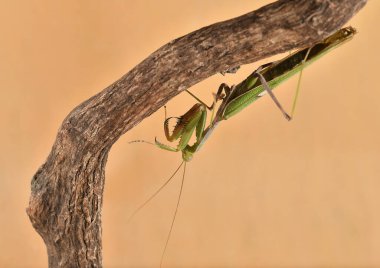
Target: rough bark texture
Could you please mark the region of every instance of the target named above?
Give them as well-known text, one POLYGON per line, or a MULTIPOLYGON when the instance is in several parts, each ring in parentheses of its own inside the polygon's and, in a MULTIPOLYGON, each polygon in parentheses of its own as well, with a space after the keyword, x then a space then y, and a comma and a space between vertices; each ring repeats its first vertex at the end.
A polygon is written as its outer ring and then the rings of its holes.
POLYGON ((34 227, 42 237, 47 247, 49 267, 102 267, 101 224, 102 199, 105 176, 104 170, 109 150, 120 136, 165 104, 170 99, 185 89, 214 74, 229 68, 253 62, 279 53, 309 45, 324 38, 342 26, 365 5, 366 0, 281 0, 236 18, 208 26, 172 41, 160 48, 117 81, 77 107, 66 117, 59 130, 50 155, 32 179, 30 203, 27 212, 34 227))

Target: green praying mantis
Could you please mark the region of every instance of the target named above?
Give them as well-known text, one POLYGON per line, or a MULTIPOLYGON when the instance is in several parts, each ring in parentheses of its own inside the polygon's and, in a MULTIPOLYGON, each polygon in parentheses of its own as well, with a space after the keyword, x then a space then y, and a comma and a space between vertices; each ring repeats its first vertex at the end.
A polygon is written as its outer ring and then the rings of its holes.
MULTIPOLYGON (((132 214, 132 217, 164 188, 175 175, 183 164, 184 167, 181 186, 176 207, 161 259, 161 267, 165 253, 171 234, 180 202, 186 169, 186 163, 190 161, 195 153, 200 149, 220 122, 228 119, 237 114, 266 93, 270 96, 288 121, 293 117, 286 113, 272 91, 276 87, 298 72, 302 75, 302 70, 307 66, 321 57, 331 50, 352 39, 357 31, 352 27, 347 27, 339 30, 322 41, 311 46, 297 51, 278 61, 272 62, 261 66, 257 69, 243 81, 237 85, 230 87, 224 83, 220 85, 217 92, 214 96, 213 104, 209 106, 202 101, 189 91, 185 90, 198 101, 192 108, 180 117, 171 117, 167 118, 165 109, 164 131, 166 138, 170 143, 178 140, 178 145, 174 147, 163 143, 155 139, 155 143, 150 143, 161 149, 173 152, 181 152, 183 161, 168 180, 144 203, 132 214), (172 131, 169 128, 169 123, 171 119, 176 119, 177 121, 172 131), (209 124, 206 128, 207 110, 211 111, 211 119, 209 124), (195 132, 195 143, 190 144, 190 141, 195 132), (220 104, 217 109, 216 104, 220 104)), ((299 79, 291 115, 293 115, 299 89, 299 79)), ((138 140, 133 142, 146 142, 138 140)))

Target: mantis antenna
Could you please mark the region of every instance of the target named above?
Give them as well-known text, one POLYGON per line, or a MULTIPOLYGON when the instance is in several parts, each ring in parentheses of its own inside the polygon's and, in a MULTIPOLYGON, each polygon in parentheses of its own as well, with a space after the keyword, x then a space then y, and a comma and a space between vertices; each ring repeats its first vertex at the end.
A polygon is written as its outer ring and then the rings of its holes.
MULTIPOLYGON (((163 185, 156 190, 152 195, 133 212, 127 221, 128 224, 136 214, 143 208, 159 193, 171 180, 177 173, 181 167, 184 163, 184 161, 181 162, 181 163, 169 178, 169 179, 165 181, 163 185)), ((148 143, 154 145, 154 144, 149 142, 138 140, 132 142, 143 142, 148 143)))
POLYGON ((170 239, 174 224, 179 206, 181 198, 184 182, 185 178, 186 168, 186 161, 183 161, 180 165, 184 164, 183 174, 182 178, 181 185, 179 193, 175 211, 173 217, 169 232, 167 237, 164 249, 162 253, 160 264, 160 267, 162 267, 163 261, 168 244, 168 243, 170 239))

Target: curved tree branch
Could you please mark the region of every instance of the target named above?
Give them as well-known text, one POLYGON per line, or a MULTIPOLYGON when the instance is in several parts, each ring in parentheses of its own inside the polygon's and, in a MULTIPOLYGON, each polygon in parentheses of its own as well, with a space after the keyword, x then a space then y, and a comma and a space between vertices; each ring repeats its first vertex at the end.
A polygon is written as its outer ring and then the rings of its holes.
POLYGON ((175 95, 210 76, 218 72, 237 66, 253 62, 288 50, 307 46, 324 38, 342 26, 365 5, 366 0, 281 0, 236 18, 205 27, 170 42, 156 51, 117 81, 99 93, 78 106, 65 118, 59 130, 50 155, 34 176, 31 185, 32 191, 27 212, 34 227, 42 237, 47 247, 49 262, 49 267, 102 267, 101 242, 101 211, 105 176, 104 170, 109 150, 120 136, 158 109, 175 95))

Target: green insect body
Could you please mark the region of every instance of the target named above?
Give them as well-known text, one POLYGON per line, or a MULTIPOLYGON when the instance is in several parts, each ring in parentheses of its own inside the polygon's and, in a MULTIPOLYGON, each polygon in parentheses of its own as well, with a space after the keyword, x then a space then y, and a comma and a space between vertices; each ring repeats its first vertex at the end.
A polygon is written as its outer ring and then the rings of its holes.
POLYGON ((144 203, 132 214, 131 218, 160 192, 169 182, 179 170, 182 165, 184 166, 182 181, 176 208, 163 252, 161 258, 161 267, 166 249, 171 235, 179 204, 185 176, 186 163, 190 161, 195 153, 199 150, 219 123, 220 121, 228 119, 242 110, 261 97, 263 92, 267 92, 289 121, 291 118, 283 109, 271 91, 274 88, 298 72, 302 73, 303 68, 307 66, 321 57, 331 50, 351 39, 356 32, 355 28, 347 27, 338 31, 324 40, 312 46, 298 51, 281 60, 261 66, 238 85, 230 87, 225 84, 221 84, 214 98, 213 106, 208 106, 190 92, 186 91, 199 102, 183 115, 179 117, 171 133, 169 129, 169 121, 174 117, 165 118, 164 125, 164 130, 166 138, 170 143, 179 140, 178 146, 174 147, 164 144, 155 139, 154 145, 165 150, 175 152, 182 152, 182 157, 183 161, 169 179, 144 203), (206 128, 207 109, 212 110, 211 122, 206 128), (191 137, 195 134, 196 140, 193 145, 189 144, 191 137), (214 117, 216 102, 221 102, 214 117))
MULTIPOLYGON (((165 119, 164 126, 164 130, 167 140, 171 142, 179 139, 179 143, 177 147, 172 147, 155 140, 155 145, 162 149, 175 152, 181 151, 183 160, 187 162, 191 160, 194 153, 199 150, 220 121, 228 119, 242 110, 261 97, 264 91, 268 92, 281 110, 283 110, 271 91, 274 88, 315 61, 328 52, 351 39, 356 32, 355 28, 347 27, 338 31, 321 42, 307 48, 298 51, 288 56, 281 60, 263 65, 256 70, 243 81, 237 85, 230 88, 226 84, 222 84, 219 88, 214 101, 213 105, 209 107, 192 94, 188 92, 200 102, 194 105, 189 111, 179 118, 171 134, 169 130, 169 121, 171 118, 165 119), (206 108, 214 111, 215 105, 220 99, 222 101, 216 113, 215 117, 207 128, 205 128, 207 113, 206 108), (196 130, 196 141, 193 145, 189 145, 189 141, 196 130)), ((289 119, 292 118, 284 112, 289 119)))
MULTIPOLYGON (((353 27, 347 27, 338 31, 321 42, 310 47, 298 51, 290 55, 279 61, 268 64, 265 65, 260 72, 267 82, 270 88, 273 89, 286 80, 333 49, 352 39, 356 31, 353 27)), ((260 97, 265 90, 260 80, 257 76, 255 71, 242 82, 236 86, 230 97, 229 102, 226 106, 222 116, 225 120, 238 113, 260 97)))

